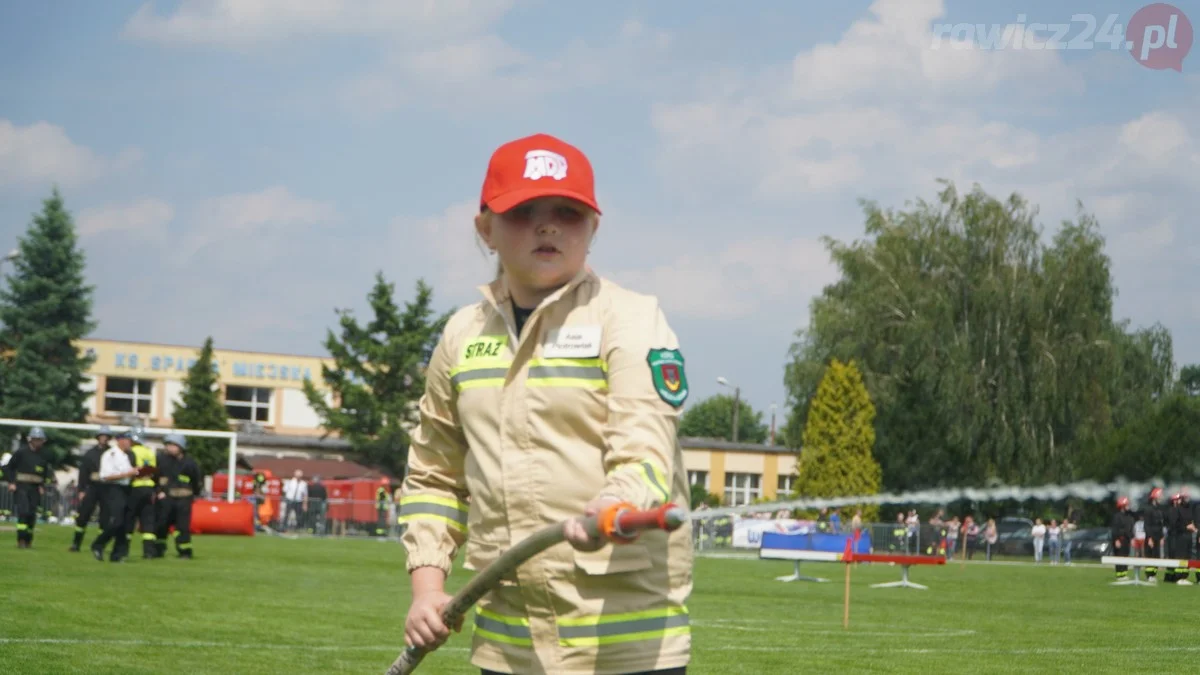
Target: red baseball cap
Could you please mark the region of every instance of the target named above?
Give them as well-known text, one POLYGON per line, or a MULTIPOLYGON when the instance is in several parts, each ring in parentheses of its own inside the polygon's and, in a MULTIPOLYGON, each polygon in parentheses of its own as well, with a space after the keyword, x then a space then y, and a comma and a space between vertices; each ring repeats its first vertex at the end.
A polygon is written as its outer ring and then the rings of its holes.
POLYGON ((507 211, 527 200, 547 196, 562 196, 581 202, 600 212, 594 193, 594 174, 589 160, 578 148, 548 134, 535 134, 505 143, 495 150, 490 159, 481 194, 481 211, 484 207, 499 213, 507 211))

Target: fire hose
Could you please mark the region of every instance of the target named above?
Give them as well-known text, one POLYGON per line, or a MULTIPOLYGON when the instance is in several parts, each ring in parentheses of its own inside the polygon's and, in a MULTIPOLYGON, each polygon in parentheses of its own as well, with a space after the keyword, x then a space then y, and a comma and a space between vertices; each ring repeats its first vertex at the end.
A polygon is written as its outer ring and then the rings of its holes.
MULTIPOLYGON (((499 581, 532 557, 554 545, 565 541, 564 523, 558 523, 539 530, 503 554, 494 562, 478 573, 455 594, 442 610, 442 620, 446 626, 455 626, 476 602, 494 588, 499 581)), ((655 529, 674 531, 688 519, 685 510, 671 503, 649 510, 640 510, 625 502, 608 506, 596 515, 585 518, 582 522, 587 533, 594 538, 604 535, 618 545, 625 541, 632 541, 640 531, 655 529)), ((429 651, 411 646, 405 649, 387 671, 387 675, 407 675, 413 672, 429 651)))

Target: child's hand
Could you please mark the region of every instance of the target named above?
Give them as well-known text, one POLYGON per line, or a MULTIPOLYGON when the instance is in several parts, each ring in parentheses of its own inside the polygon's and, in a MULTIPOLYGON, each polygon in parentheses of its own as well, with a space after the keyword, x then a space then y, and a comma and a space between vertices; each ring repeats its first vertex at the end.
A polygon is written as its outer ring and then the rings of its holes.
MULTIPOLYGON (((585 552, 597 551, 609 541, 602 534, 593 539, 589 536, 582 523, 582 519, 573 519, 566 522, 564 526, 564 533, 568 542, 574 549, 585 552)), ((585 506, 584 517, 594 516, 607 506, 621 501, 614 497, 601 497, 591 501, 585 506)))

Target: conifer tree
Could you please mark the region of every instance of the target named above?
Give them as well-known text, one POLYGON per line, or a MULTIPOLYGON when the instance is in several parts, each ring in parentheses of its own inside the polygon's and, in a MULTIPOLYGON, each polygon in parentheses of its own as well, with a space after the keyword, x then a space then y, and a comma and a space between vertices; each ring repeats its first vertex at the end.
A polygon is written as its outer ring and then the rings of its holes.
MULTIPOLYGON (((174 427, 182 429, 229 431, 228 414, 221 400, 218 376, 213 359, 213 341, 210 335, 206 340, 194 364, 189 367, 173 417, 174 427)), ((187 451, 195 460, 205 474, 210 474, 226 466, 228 457, 229 443, 226 439, 189 437, 187 451)))
MULTIPOLYGON (((844 363, 833 358, 820 382, 809 410, 798 462, 797 496, 801 498, 821 498, 877 494, 882 482, 882 469, 873 454, 875 439, 874 427, 875 410, 855 362, 844 363)), ((864 522, 874 522, 878 516, 878 506, 860 505, 843 508, 843 514, 852 515, 854 509, 861 508, 864 522)))
POLYGON ((329 330, 325 344, 334 361, 333 367, 322 366, 322 376, 332 395, 332 401, 310 381, 304 381, 306 397, 327 431, 335 431, 348 441, 364 463, 384 469, 398 476, 403 474, 410 442, 409 431, 418 421, 416 406, 425 389, 424 369, 451 313, 435 316, 432 306, 432 288, 423 281, 418 280, 415 299, 402 308, 393 301, 394 284, 387 282, 380 271, 368 298, 374 316, 362 326, 349 310, 339 310, 340 336, 329 330))
MULTIPOLYGON (((95 357, 81 353, 76 344, 96 327, 91 316, 93 287, 85 282, 86 255, 77 247, 76 227, 56 187, 19 241, 17 258, 10 262, 6 287, 0 288, 0 416, 77 423, 86 421, 86 373, 95 357)), ((76 458, 69 451, 91 433, 46 428, 52 465, 73 464, 76 458)), ((4 447, 15 433, 27 433, 27 429, 4 431, 4 447)))

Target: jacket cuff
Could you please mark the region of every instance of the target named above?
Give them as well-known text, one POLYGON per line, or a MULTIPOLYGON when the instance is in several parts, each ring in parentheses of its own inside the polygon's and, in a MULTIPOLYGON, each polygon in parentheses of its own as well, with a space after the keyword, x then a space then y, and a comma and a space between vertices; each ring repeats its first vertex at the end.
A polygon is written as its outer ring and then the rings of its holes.
POLYGON ((416 569, 422 567, 434 567, 441 570, 448 579, 451 574, 452 566, 452 560, 447 556, 434 553, 422 555, 408 556, 406 564, 406 571, 410 574, 416 569))
POLYGON ((600 492, 599 497, 610 496, 632 504, 638 509, 651 509, 670 501, 670 485, 661 469, 649 460, 640 462, 621 464, 609 472, 604 488, 600 492))

